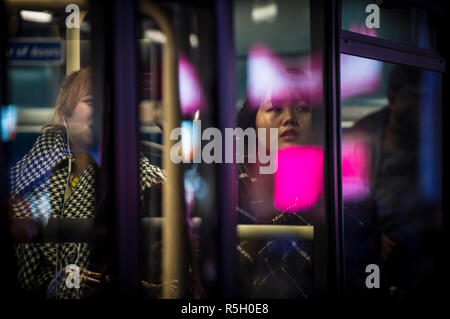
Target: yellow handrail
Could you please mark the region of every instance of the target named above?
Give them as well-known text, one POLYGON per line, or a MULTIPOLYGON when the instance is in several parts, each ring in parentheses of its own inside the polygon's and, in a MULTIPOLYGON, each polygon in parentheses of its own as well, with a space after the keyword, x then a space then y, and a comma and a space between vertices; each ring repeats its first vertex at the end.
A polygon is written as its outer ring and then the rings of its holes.
POLYGON ((314 236, 314 226, 286 225, 247 225, 241 224, 237 226, 237 234, 240 239, 256 239, 279 238, 297 238, 309 241, 312 241, 314 236))
MULTIPOLYGON (((166 37, 166 41, 163 46, 162 67, 163 127, 163 167, 167 177, 163 187, 162 215, 166 221, 163 225, 162 230, 162 279, 164 283, 178 281, 179 291, 184 291, 185 285, 183 274, 186 270, 187 266, 184 249, 185 241, 185 229, 184 192, 181 166, 172 162, 170 158, 170 150, 176 141, 170 140, 170 132, 181 124, 181 116, 179 104, 178 81, 178 67, 177 54, 174 31, 167 15, 157 5, 144 1, 140 1, 140 12, 154 19, 157 24, 166 37)), ((176 292, 168 285, 163 285, 162 298, 178 298, 183 296, 176 292)))

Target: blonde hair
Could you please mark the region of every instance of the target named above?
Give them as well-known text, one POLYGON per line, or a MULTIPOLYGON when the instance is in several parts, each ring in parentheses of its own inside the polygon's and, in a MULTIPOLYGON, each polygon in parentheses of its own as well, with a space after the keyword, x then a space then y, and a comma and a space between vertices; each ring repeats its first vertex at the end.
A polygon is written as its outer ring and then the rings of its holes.
POLYGON ((60 89, 55 103, 55 107, 51 122, 44 127, 43 130, 61 125, 62 117, 70 116, 77 105, 84 97, 91 94, 91 71, 89 67, 84 69, 81 69, 70 74, 63 82, 60 89))

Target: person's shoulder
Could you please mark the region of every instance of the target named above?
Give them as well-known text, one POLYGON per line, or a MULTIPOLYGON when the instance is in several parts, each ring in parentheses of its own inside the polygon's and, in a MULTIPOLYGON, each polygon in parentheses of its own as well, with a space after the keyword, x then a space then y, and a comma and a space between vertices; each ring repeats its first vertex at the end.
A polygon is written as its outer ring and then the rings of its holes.
POLYGON ((47 153, 54 152, 58 153, 63 152, 65 156, 66 150, 66 138, 64 129, 58 126, 52 126, 47 126, 42 129, 41 134, 37 138, 30 152, 42 152, 47 153))
POLYGON ((155 165, 151 164, 148 158, 142 155, 140 157, 139 163, 140 175, 141 183, 143 183, 145 187, 149 187, 155 184, 159 184, 163 182, 166 178, 166 175, 164 171, 159 167, 155 165))
POLYGON ((379 110, 364 117, 355 123, 350 130, 351 131, 372 131, 384 125, 389 115, 389 107, 387 106, 379 110))
POLYGON ((45 127, 41 134, 37 139, 31 149, 11 168, 10 177, 11 188, 14 193, 24 189, 27 185, 31 185, 42 176, 47 176, 50 170, 55 166, 57 162, 67 154, 66 143, 63 132, 58 126, 45 127))

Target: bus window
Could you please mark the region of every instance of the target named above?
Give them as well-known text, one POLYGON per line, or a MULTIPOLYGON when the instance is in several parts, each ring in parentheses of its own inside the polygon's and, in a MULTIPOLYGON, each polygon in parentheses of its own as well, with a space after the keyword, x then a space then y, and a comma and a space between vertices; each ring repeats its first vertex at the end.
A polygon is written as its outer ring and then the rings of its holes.
POLYGON ((172 2, 156 6, 147 1, 141 1, 138 34, 140 95, 139 111, 140 116, 141 160, 154 167, 151 178, 160 178, 162 182, 159 187, 151 187, 144 193, 141 223, 142 262, 141 273, 144 297, 153 298, 206 297, 205 293, 216 284, 214 245, 213 237, 215 188, 213 165, 200 160, 202 141, 201 130, 211 126, 214 115, 214 81, 215 77, 213 5, 198 6, 185 2, 172 2), (179 129, 179 136, 173 134, 179 129), (172 178, 168 174, 175 172, 172 178))
POLYGON ((341 59, 342 137, 342 184, 345 218, 345 249, 347 276, 347 294, 357 296, 373 294, 376 290, 366 289, 366 266, 376 265, 379 278, 368 283, 382 288, 377 293, 396 300, 421 296, 435 292, 439 286, 438 259, 437 252, 441 249, 442 213, 441 189, 442 185, 441 142, 441 77, 439 73, 342 54, 341 59), (359 70, 368 70, 372 85, 360 88, 360 79, 354 71, 357 64, 359 70))
POLYGON ((102 279, 101 268, 93 262, 93 236, 92 227, 95 213, 100 167, 100 146, 102 105, 95 103, 90 54, 91 20, 87 4, 74 1, 68 11, 65 3, 37 2, 28 7, 7 1, 8 41, 7 79, 9 114, 17 114, 15 130, 6 131, 3 141, 8 143, 7 161, 9 176, 10 231, 13 237, 16 256, 16 285, 19 296, 56 299, 82 298, 93 293, 97 290, 102 279))
POLYGON ((373 37, 377 37, 428 49, 436 49, 436 35, 435 31, 437 26, 436 21, 436 13, 424 9, 428 6, 421 6, 408 3, 408 4, 396 1, 383 1, 382 3, 366 0, 342 0, 342 29, 357 33, 368 35, 373 37))
MULTIPOLYGON (((288 298, 311 299, 315 294, 315 289, 320 286, 313 276, 313 268, 322 264, 326 249, 322 245, 325 234, 320 231, 325 219, 323 192, 323 117, 321 53, 311 49, 312 38, 310 1, 267 1, 261 2, 236 0, 234 9, 236 84, 238 116, 236 125, 247 133, 236 138, 244 146, 238 160, 239 204, 237 208, 238 220, 238 250, 240 266, 241 295, 246 298, 288 298)), ((326 281, 326 271, 316 268, 316 275, 326 281)))

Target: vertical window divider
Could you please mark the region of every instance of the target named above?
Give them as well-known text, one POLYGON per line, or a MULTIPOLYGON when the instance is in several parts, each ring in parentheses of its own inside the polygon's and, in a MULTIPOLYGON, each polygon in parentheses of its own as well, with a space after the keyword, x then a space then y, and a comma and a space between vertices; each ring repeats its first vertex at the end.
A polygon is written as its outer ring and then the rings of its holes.
POLYGON ((113 20, 110 26, 113 31, 113 42, 112 46, 113 58, 112 64, 113 70, 113 94, 114 142, 114 152, 115 172, 114 176, 116 223, 117 235, 116 239, 117 249, 117 263, 119 291, 121 297, 134 297, 138 296, 139 278, 138 251, 139 225, 139 167, 135 164, 139 163, 138 134, 137 88, 136 21, 136 1, 115 0, 112 5, 113 20))
MULTIPOLYGON (((236 178, 237 174, 236 163, 227 164, 223 163, 218 167, 218 177, 219 181, 217 193, 218 221, 220 253, 219 258, 220 289, 221 296, 227 298, 238 297, 237 280, 237 275, 238 271, 237 266, 238 261, 236 256, 237 234, 237 215, 236 211, 237 203, 237 199, 236 178)), ((217 108, 218 127, 222 133, 226 128, 234 128, 236 124, 235 97, 234 86, 234 56, 233 19, 233 1, 223 0, 216 0, 217 28, 217 53, 218 57, 217 68, 217 76, 218 80, 217 89, 217 108)))
MULTIPOLYGON (((0 251, 4 259, 3 260, 0 266, 0 272, 4 274, 10 274, 16 271, 12 237, 10 234, 9 229, 8 216, 9 214, 7 202, 7 185, 8 175, 7 168, 8 144, 0 139, 0 215, 0 251)), ((5 106, 8 101, 7 96, 7 61, 6 52, 8 38, 6 12, 6 7, 4 1, 0 0, 0 107, 5 106)), ((16 280, 14 276, 7 275, 3 283, 3 288, 5 291, 12 292, 16 284, 16 280)), ((0 121, 0 133, 2 123, 0 121)))
POLYGON ((322 96, 324 112, 324 150, 323 154, 324 172, 323 196, 325 209, 324 216, 315 216, 313 221, 314 225, 313 262, 313 295, 315 299, 333 298, 343 296, 345 280, 343 238, 344 233, 343 226, 341 162, 341 134, 340 111, 340 56, 341 0, 323 0, 319 1, 310 1, 311 23, 311 52, 322 55, 322 96))
POLYGON ((330 294, 335 297, 343 297, 345 289, 344 227, 343 212, 342 187, 341 160, 341 114, 340 91, 340 47, 341 25, 341 0, 332 0, 330 1, 325 1, 324 14, 325 23, 323 61, 324 86, 323 90, 324 102, 326 110, 325 115, 325 150, 324 154, 325 172, 325 180, 326 208, 328 220, 329 240, 329 254, 330 258, 329 279, 330 294))

